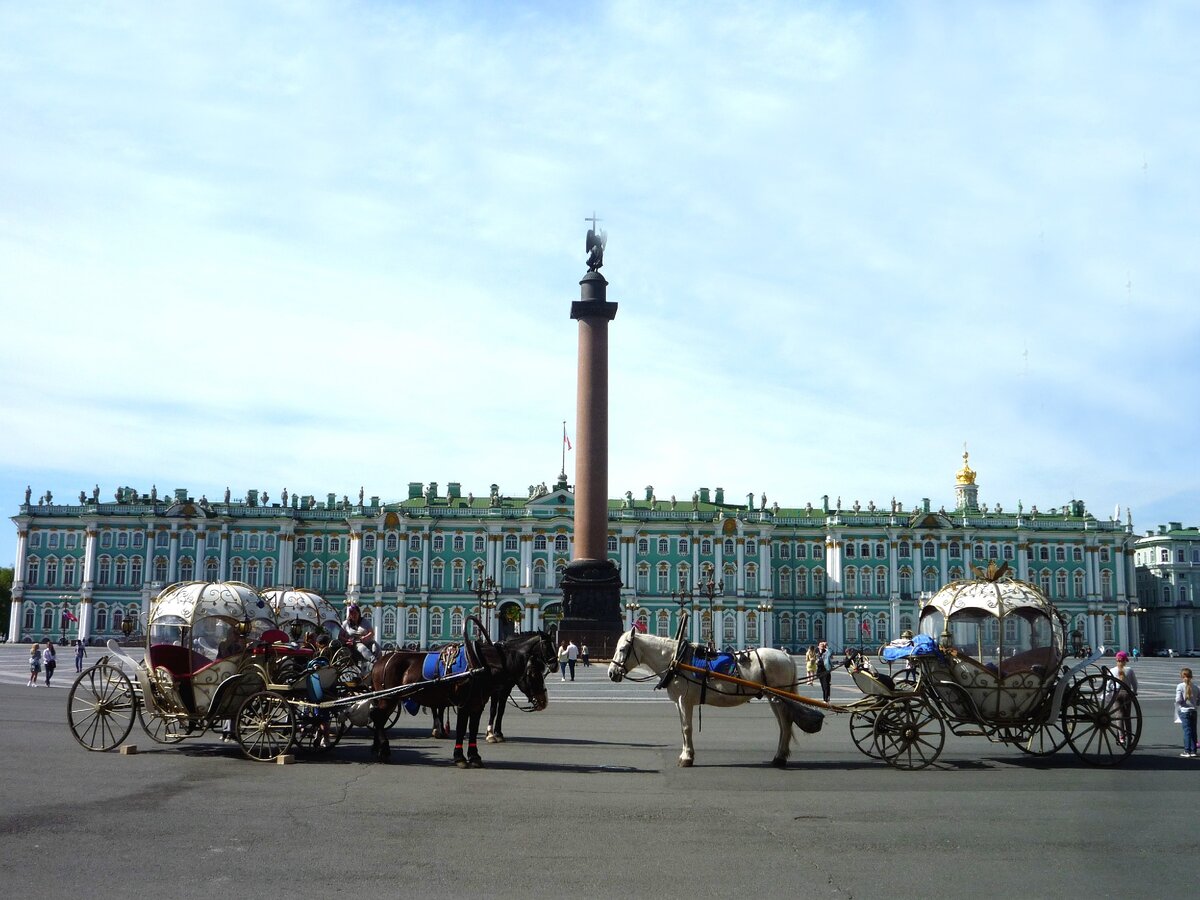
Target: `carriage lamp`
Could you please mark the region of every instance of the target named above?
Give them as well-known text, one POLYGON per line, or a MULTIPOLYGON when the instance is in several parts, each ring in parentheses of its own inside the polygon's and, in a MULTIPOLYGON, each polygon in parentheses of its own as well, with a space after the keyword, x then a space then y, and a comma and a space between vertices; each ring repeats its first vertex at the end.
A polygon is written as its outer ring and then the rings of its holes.
POLYGON ((297 617, 289 624, 289 633, 293 641, 297 642, 301 639, 303 631, 303 622, 297 617))

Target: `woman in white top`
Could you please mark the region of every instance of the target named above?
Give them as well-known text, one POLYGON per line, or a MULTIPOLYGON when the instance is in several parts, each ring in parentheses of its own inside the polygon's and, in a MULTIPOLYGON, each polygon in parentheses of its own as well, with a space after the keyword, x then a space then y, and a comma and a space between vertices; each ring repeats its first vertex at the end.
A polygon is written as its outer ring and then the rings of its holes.
POLYGON ((1129 656, 1125 651, 1119 651, 1115 656, 1116 664, 1111 674, 1124 684, 1112 692, 1107 699, 1116 704, 1118 710, 1120 725, 1118 736, 1118 743, 1123 745, 1130 736, 1132 730, 1131 719, 1132 695, 1136 695, 1138 691, 1137 677, 1133 669, 1128 666, 1129 656))
POLYGON ((1197 754, 1196 749, 1196 735, 1197 707, 1200 703, 1200 689, 1194 684, 1192 670, 1184 667, 1181 671, 1181 683, 1177 685, 1175 695, 1175 722, 1182 725, 1184 745, 1184 751, 1180 756, 1195 758, 1197 754))

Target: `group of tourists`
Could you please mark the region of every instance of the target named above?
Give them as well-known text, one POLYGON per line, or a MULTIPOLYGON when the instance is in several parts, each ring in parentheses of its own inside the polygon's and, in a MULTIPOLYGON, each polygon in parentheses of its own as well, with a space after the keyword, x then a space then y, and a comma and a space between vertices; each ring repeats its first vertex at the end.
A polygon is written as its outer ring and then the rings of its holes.
POLYGON ((588 644, 576 645, 573 640, 563 640, 560 645, 557 654, 557 660, 562 681, 574 681, 576 664, 580 662, 585 667, 591 666, 588 644))
POLYGON ((823 702, 829 703, 831 694, 832 671, 831 652, 826 641, 820 641, 817 645, 809 647, 805 654, 805 662, 807 683, 811 684, 817 681, 821 686, 823 702))
MULTIPOLYGON (((53 641, 47 638, 42 642, 33 644, 30 649, 29 666, 30 672, 27 686, 39 687, 38 677, 44 672, 44 685, 49 686, 56 667, 56 651, 53 641)), ((75 672, 81 672, 83 667, 83 660, 86 655, 85 643, 81 640, 76 640, 74 644, 75 652, 75 672)))

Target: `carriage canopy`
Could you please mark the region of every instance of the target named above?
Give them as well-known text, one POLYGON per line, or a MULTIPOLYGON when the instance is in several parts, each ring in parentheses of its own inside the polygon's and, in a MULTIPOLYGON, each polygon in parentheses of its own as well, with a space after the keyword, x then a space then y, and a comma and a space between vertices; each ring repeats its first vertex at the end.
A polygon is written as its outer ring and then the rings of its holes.
POLYGON ((223 655, 222 649, 231 639, 255 640, 276 627, 274 613, 264 599, 251 586, 238 582, 182 582, 166 587, 151 606, 147 631, 148 650, 156 646, 173 645, 191 652, 193 670, 200 661, 211 661, 223 655))
POLYGON ((318 593, 302 589, 275 588, 261 592, 274 613, 279 626, 295 640, 300 640, 307 631, 326 632, 332 640, 339 638, 342 630, 339 616, 332 604, 318 593))
POLYGON ((979 579, 955 581, 947 585, 930 598, 921 612, 920 632, 934 638, 944 647, 953 647, 977 659, 994 658, 1007 669, 1014 658, 1029 656, 1031 662, 1051 672, 1062 659, 1064 642, 1061 618, 1049 600, 1032 584, 1009 577, 1006 567, 990 570, 987 576, 979 579))

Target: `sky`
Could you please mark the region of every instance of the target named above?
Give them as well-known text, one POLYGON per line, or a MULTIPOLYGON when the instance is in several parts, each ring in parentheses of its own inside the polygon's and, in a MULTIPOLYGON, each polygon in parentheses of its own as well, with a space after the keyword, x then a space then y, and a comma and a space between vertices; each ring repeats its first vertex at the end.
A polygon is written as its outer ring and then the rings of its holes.
MULTIPOLYGON (((585 270, 585 217, 595 212, 609 237, 603 272, 620 311, 610 327, 610 493, 688 497, 701 486, 793 506, 832 500, 953 506, 954 475, 966 444, 983 503, 1046 508, 1081 498, 1100 519, 1131 510, 1138 531, 1169 521, 1200 524, 1197 411, 1200 253, 1200 10, 1192 3, 376 3, 0 3, 0 324, 0 508, 15 516, 26 486, 68 503, 98 484, 105 500, 121 485, 218 497, 257 491, 404 498, 410 480, 518 496, 561 470, 563 422, 574 437, 577 325, 568 316, 585 270)), ((0 565, 15 558, 15 528, 0 529, 0 565)))

